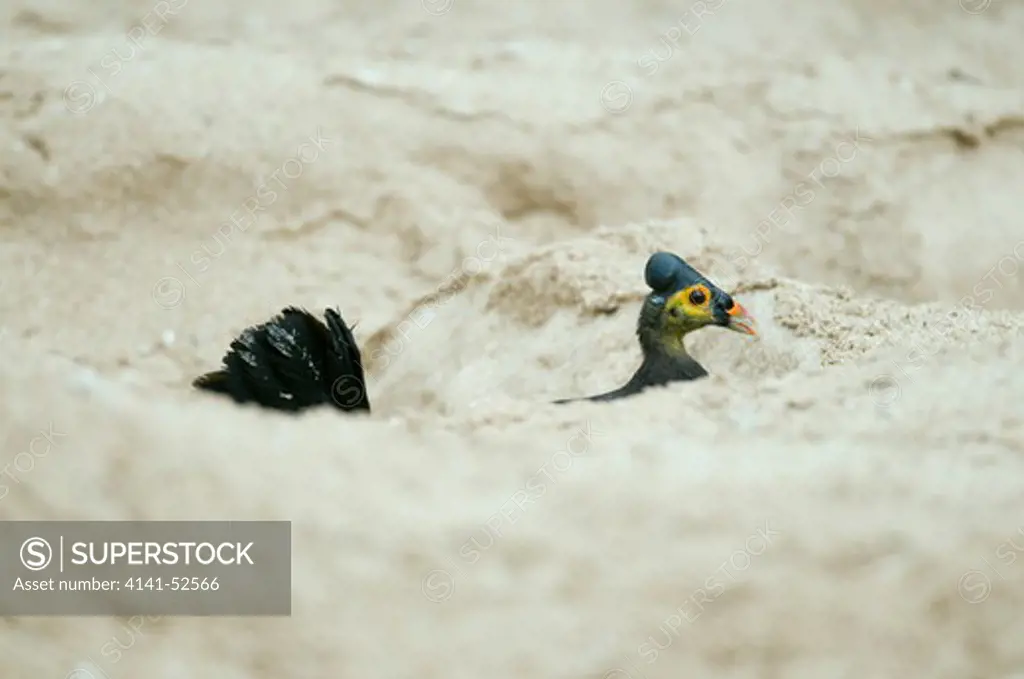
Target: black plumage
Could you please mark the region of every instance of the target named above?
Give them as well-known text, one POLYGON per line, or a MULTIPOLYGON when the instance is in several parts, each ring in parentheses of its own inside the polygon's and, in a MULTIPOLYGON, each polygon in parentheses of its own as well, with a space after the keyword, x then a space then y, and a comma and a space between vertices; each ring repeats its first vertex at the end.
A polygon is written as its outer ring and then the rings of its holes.
POLYGON ((709 325, 717 325, 748 334, 755 334, 751 319, 740 305, 681 258, 671 253, 659 252, 650 257, 645 268, 645 281, 651 291, 645 298, 638 319, 636 332, 642 355, 642 363, 625 385, 611 391, 581 398, 556 400, 557 405, 578 401, 610 401, 634 395, 652 387, 703 378, 709 374, 687 351, 682 338, 690 332, 709 325))
MULTIPOLYGON (((685 351, 674 351, 663 342, 658 340, 645 324, 648 318, 654 314, 649 311, 646 315, 642 310, 637 332, 642 352, 642 363, 625 385, 611 391, 586 397, 557 400, 553 403, 561 404, 584 400, 593 401, 610 401, 634 395, 654 386, 662 386, 673 382, 699 379, 708 375, 706 369, 685 351)), ((645 310, 651 310, 656 312, 657 304, 656 297, 653 293, 644 300, 645 310)))
POLYGON ((223 368, 205 374, 192 381, 195 388, 230 396, 236 403, 250 403, 276 410, 295 412, 317 406, 329 405, 344 411, 370 411, 360 351, 351 331, 337 310, 325 309, 326 324, 304 309, 289 307, 269 321, 246 329, 233 341, 223 359, 223 368))
MULTIPOLYGON (((231 344, 219 370, 204 374, 192 382, 197 389, 227 395, 237 403, 254 404, 274 410, 295 412, 328 404, 343 411, 371 411, 360 351, 351 331, 338 311, 325 309, 325 324, 304 309, 288 307, 270 321, 246 329, 231 344)), ((742 307, 678 256, 663 252, 650 256, 645 269, 645 281, 652 290, 645 299, 639 315, 636 332, 643 356, 642 364, 627 383, 616 390, 580 399, 562 399, 554 403, 565 403, 577 400, 609 401, 633 395, 654 386, 704 377, 708 372, 688 354, 682 340, 687 333, 712 324, 755 335, 752 322, 742 307)))

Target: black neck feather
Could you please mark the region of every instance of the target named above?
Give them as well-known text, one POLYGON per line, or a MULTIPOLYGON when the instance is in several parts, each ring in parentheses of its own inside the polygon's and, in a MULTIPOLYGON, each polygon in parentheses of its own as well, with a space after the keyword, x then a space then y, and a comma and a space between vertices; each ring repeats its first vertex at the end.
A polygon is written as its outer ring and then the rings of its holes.
POLYGON ((576 400, 609 401, 633 395, 653 386, 660 386, 674 382, 694 380, 707 376, 707 372, 686 350, 683 337, 660 332, 659 309, 649 298, 642 309, 638 320, 637 335, 644 359, 639 368, 625 385, 612 391, 579 399, 566 399, 555 403, 564 403, 576 400))

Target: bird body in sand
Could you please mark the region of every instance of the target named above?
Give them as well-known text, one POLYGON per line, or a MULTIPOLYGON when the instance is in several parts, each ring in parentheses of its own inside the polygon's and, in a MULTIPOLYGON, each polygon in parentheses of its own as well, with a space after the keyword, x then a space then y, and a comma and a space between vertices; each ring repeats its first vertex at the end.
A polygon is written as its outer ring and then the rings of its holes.
MULTIPOLYGON (((296 412, 329 404, 343 411, 370 411, 370 404, 360 350, 349 327, 336 309, 325 309, 325 324, 303 308, 289 307, 265 323, 247 328, 232 342, 220 369, 194 379, 194 388, 225 395, 242 404, 254 404, 274 410, 296 412)), ((636 332, 642 354, 642 363, 626 384, 612 391, 587 397, 554 401, 559 404, 582 400, 611 401, 631 396, 651 387, 706 377, 707 371, 686 351, 684 336, 703 327, 716 326, 755 336, 753 321, 742 306, 674 253, 660 252, 649 257, 645 270, 645 281, 651 291, 645 298, 639 315, 636 332)))
POLYGON ((740 304, 675 254, 660 251, 650 257, 645 268, 645 282, 652 291, 645 297, 638 319, 636 332, 642 355, 641 365, 625 385, 611 391, 587 397, 559 400, 554 403, 565 403, 582 400, 597 401, 611 401, 637 394, 651 387, 698 379, 709 374, 687 351, 683 339, 690 333, 707 326, 718 326, 749 335, 756 335, 753 319, 740 304))
POLYGON ((343 410, 370 410, 360 352, 351 330, 338 312, 332 309, 325 310, 325 324, 304 309, 289 307, 268 322, 245 329, 232 343, 223 360, 222 368, 196 378, 192 384, 196 388, 229 396, 237 403, 253 403, 270 409, 295 412, 318 406, 331 404, 343 410))

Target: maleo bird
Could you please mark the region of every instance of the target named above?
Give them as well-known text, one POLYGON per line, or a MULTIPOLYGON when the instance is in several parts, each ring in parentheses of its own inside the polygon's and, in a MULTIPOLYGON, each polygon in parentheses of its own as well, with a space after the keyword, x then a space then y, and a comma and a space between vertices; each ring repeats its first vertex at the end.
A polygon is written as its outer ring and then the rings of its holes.
POLYGON ((323 405, 332 405, 344 411, 370 410, 360 352, 350 329, 337 311, 325 309, 326 325, 303 308, 289 307, 265 323, 245 329, 231 344, 222 361, 222 369, 201 375, 192 382, 193 386, 199 389, 227 395, 238 403, 249 403, 276 410, 296 412, 323 405))
POLYGON ((626 384, 612 391, 578 399, 562 399, 554 403, 566 403, 579 400, 610 401, 634 395, 650 387, 705 377, 709 374, 687 351, 684 342, 685 335, 707 326, 719 326, 750 335, 756 335, 753 319, 743 307, 677 255, 659 251, 649 258, 645 268, 645 281, 651 291, 645 298, 639 315, 636 332, 642 353, 642 363, 626 384))
MULTIPOLYGON (((360 351, 350 328, 337 310, 325 309, 325 324, 303 308, 288 307, 268 322, 245 329, 231 344, 220 369, 200 376, 192 382, 195 388, 228 396, 237 403, 252 404, 279 411, 296 412, 327 404, 343 411, 371 411, 360 351)), ((578 399, 561 399, 558 404, 581 400, 610 401, 634 395, 650 387, 705 377, 709 373, 686 352, 684 336, 705 326, 718 326, 755 336, 754 321, 741 305, 674 253, 657 252, 647 260, 644 279, 651 291, 643 300, 636 331, 643 357, 639 368, 625 385, 609 392, 578 399)))

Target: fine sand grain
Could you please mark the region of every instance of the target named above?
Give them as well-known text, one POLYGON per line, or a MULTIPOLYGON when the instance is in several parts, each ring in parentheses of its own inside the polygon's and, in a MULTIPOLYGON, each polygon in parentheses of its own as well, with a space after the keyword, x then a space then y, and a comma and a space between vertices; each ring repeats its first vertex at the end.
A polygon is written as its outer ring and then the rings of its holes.
POLYGON ((5 618, 0 624, 3 679, 268 679, 334 677, 511 679, 848 678, 1012 679, 1024 669, 1024 227, 1024 4, 1016 0, 651 1, 269 0, 9 0, 0 27, 0 519, 285 519, 293 521, 293 616, 274 619, 5 618), (190 378, 217 365, 233 334, 289 305, 340 308, 364 347, 373 415, 318 412, 294 418, 237 407, 189 389, 190 378), (761 339, 707 329, 690 342, 713 376, 610 404, 549 405, 550 400, 607 390, 624 382, 640 360, 633 334, 647 255, 658 249, 675 250, 731 291, 759 318, 761 339), (54 443, 25 450, 47 430, 54 443))

